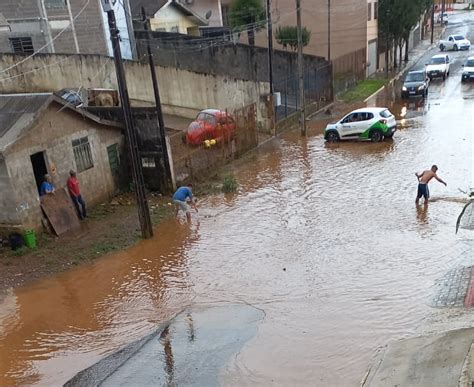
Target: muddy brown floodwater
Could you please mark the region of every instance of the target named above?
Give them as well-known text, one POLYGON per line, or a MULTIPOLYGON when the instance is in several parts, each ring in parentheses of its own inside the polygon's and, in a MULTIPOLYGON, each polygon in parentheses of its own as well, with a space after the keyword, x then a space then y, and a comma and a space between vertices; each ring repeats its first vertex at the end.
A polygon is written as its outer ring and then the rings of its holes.
POLYGON ((381 143, 346 143, 327 147, 318 130, 314 129, 305 140, 296 131, 270 142, 234 168, 241 190, 234 196, 215 195, 200 203, 201 209, 190 227, 172 219, 158 226, 154 239, 96 262, 10 292, 0 302, 0 385, 24 384, 58 385, 104 356, 147 333, 156 325, 172 317, 185 307, 242 303, 254 305, 265 312, 256 334, 222 370, 220 375, 225 385, 292 385, 357 386, 377 349, 391 341, 414 335, 430 313, 434 282, 453 267, 472 263, 473 234, 465 230, 455 235, 453 226, 463 204, 445 199, 462 197, 457 188, 467 188, 473 182, 473 103, 459 92, 459 80, 452 77, 445 85, 433 88, 428 105, 422 107, 385 101, 402 122, 394 140, 381 143), (433 164, 439 164, 439 173, 448 183, 448 188, 432 182, 431 191, 434 200, 426 210, 415 208, 416 172, 433 164))

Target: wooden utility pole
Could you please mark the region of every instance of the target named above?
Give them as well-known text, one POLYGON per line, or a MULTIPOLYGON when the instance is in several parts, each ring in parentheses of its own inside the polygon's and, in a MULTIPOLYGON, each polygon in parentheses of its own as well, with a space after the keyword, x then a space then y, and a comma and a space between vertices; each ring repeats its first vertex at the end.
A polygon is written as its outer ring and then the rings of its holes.
POLYGON ((301 133, 304 137, 306 134, 306 128, 305 105, 304 78, 303 50, 302 34, 301 17, 301 0, 296 0, 297 14, 297 30, 298 52, 298 58, 297 56, 298 64, 299 92, 300 121, 301 133))
POLYGON ((165 175, 167 183, 167 190, 172 186, 171 172, 166 139, 166 134, 164 120, 162 110, 161 101, 157 79, 155 66, 153 56, 151 50, 150 42, 152 38, 148 25, 146 13, 144 6, 141 10, 144 29, 147 33, 147 52, 153 86, 155 101, 156 108, 158 119, 159 129, 161 141, 162 154, 163 160, 163 164, 165 171, 165 175))
POLYGON ((431 44, 435 43, 434 42, 434 32, 435 14, 435 1, 433 0, 431 16, 431 44))
POLYGON ((119 30, 118 30, 111 0, 101 0, 104 11, 107 13, 115 64, 118 85, 125 127, 125 133, 128 147, 132 177, 135 187, 135 192, 138 210, 138 215, 143 239, 150 239, 153 235, 153 230, 147 201, 144 181, 141 160, 138 149, 136 132, 134 127, 124 69, 121 54, 120 45, 119 30))
POLYGON ((331 60, 331 18, 330 14, 331 10, 331 0, 327 0, 327 16, 328 32, 327 30, 328 36, 328 42, 327 40, 328 48, 327 54, 328 58, 328 62, 332 61, 331 60))
POLYGON ((273 97, 274 90, 273 77, 273 33, 272 29, 271 6, 271 0, 267 0, 266 3, 267 12, 268 46, 268 63, 269 77, 270 89, 270 93, 273 97))

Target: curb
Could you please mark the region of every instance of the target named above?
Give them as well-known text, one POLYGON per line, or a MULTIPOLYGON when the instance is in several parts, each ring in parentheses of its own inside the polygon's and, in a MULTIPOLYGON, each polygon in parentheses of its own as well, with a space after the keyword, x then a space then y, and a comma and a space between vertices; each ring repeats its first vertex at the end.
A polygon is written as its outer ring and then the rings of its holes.
POLYGON ((365 103, 372 98, 376 96, 385 89, 386 85, 383 86, 368 97, 362 101, 365 103))

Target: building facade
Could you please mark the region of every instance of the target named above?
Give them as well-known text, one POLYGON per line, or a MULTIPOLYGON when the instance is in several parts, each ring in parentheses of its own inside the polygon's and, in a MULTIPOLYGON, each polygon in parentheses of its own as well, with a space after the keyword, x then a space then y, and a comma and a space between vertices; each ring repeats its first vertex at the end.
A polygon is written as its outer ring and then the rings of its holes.
POLYGON ((371 0, 367 0, 367 67, 367 77, 373 74, 379 69, 378 50, 378 1, 371 0))
MULTIPOLYGON (((83 53, 113 55, 108 31, 107 16, 103 11, 99 0, 1 0, 0 5, 0 52, 6 52, 30 54, 35 52, 50 53, 83 53)), ((131 59, 133 55, 133 37, 131 21, 127 16, 130 12, 127 0, 122 0, 114 5, 117 22, 122 40, 121 45, 123 57, 131 59)))
POLYGON ((93 115, 80 111, 69 105, 65 105, 60 99, 49 94, 20 94, 18 95, 1 95, 2 116, 0 120, 0 229, 40 229, 42 225, 42 214, 40 206, 39 187, 45 173, 50 174, 57 190, 65 187, 70 168, 76 170, 81 186, 81 191, 85 199, 91 206, 111 198, 118 190, 122 156, 124 149, 124 141, 120 127, 112 123, 103 122, 93 115))

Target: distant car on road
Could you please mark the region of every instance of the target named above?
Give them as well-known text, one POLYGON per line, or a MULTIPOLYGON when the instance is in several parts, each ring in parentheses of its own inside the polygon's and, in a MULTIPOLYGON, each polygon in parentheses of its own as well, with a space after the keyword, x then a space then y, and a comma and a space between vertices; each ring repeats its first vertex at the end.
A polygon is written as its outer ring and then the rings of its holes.
POLYGON ((236 124, 234 118, 225 111, 223 111, 216 109, 207 109, 200 112, 192 123, 187 128, 184 138, 185 143, 192 145, 202 145, 207 140, 215 140, 218 142, 224 139, 228 139, 234 137, 236 133, 236 124))
POLYGON ((447 25, 449 20, 448 12, 447 14, 446 12, 442 13, 440 12, 438 15, 437 19, 437 23, 439 23, 443 22, 443 24, 447 25))
POLYGON ((456 51, 461 50, 469 50, 471 45, 471 42, 462 35, 449 35, 447 40, 440 40, 439 45, 439 47, 441 51, 448 50, 452 50, 456 51))
POLYGON ((396 130, 396 121, 394 116, 387 108, 379 107, 368 107, 352 111, 343 118, 337 122, 332 124, 328 124, 325 129, 324 136, 325 140, 329 142, 336 142, 342 140, 352 140, 356 139, 365 140, 370 140, 373 142, 377 142, 381 141, 385 138, 392 138, 396 130))
POLYGON ((428 93, 429 83, 429 79, 424 69, 418 71, 412 71, 408 73, 406 77, 403 85, 401 94, 402 98, 407 98, 417 96, 427 97, 428 93))
POLYGON ((425 70, 430 80, 438 77, 442 77, 444 82, 445 78, 450 75, 450 57, 446 54, 437 54, 439 55, 434 55, 426 65, 426 69, 425 70))
POLYGON ((467 60, 465 64, 463 64, 463 70, 461 80, 461 82, 465 82, 467 81, 474 80, 474 56, 470 56, 467 60))

